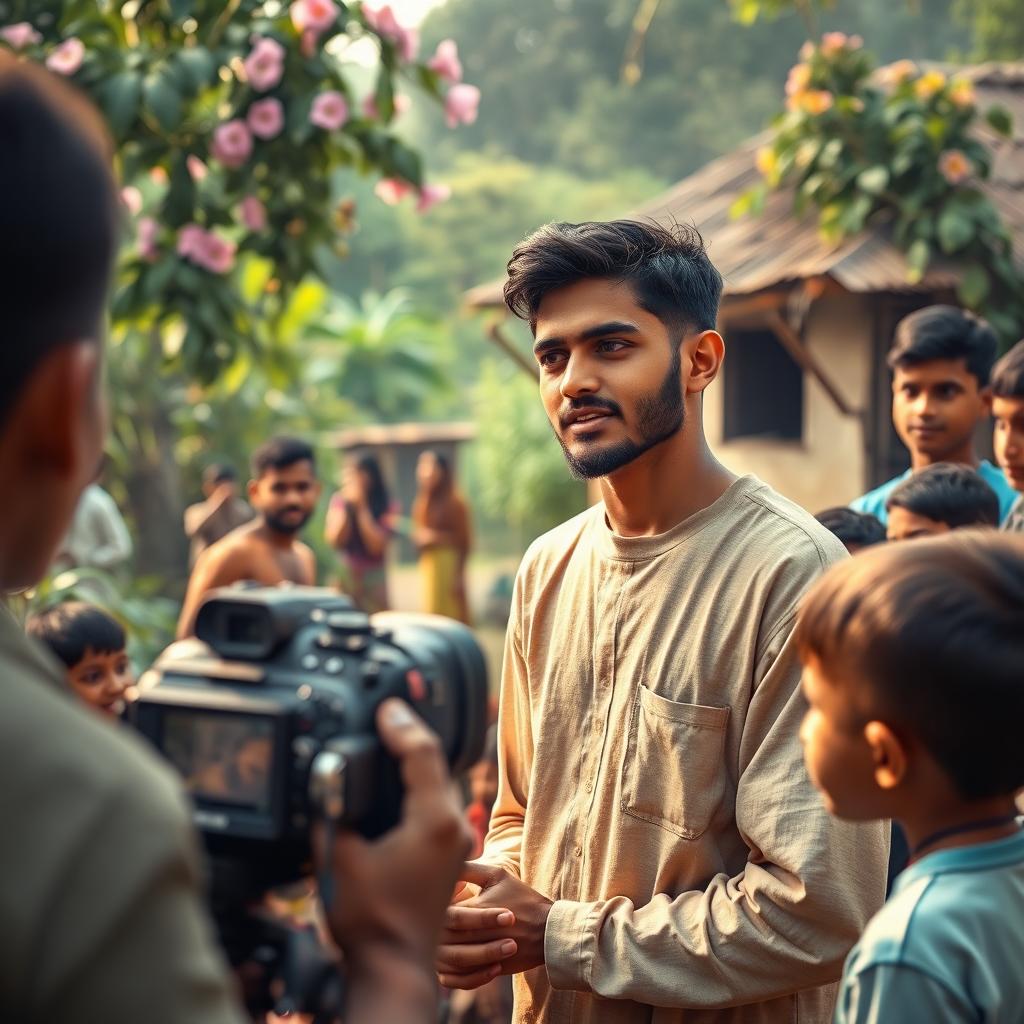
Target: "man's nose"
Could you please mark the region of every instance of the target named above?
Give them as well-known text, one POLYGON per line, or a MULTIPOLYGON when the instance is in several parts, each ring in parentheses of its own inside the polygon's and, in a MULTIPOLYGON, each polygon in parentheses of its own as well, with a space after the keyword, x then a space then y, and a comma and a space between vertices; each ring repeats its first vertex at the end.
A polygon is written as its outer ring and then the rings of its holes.
POLYGON ((585 395, 596 393, 599 389, 599 382, 594 374, 592 361, 588 359, 581 353, 570 355, 559 383, 561 393, 564 397, 572 399, 585 395))

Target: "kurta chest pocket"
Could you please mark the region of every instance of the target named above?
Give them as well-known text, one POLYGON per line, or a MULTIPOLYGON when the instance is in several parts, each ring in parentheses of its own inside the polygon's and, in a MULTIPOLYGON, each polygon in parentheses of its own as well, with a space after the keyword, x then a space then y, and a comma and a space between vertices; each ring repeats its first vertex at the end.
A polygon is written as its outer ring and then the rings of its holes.
POLYGON ((622 769, 622 810, 627 814, 656 824, 683 838, 696 839, 705 831, 724 794, 726 774, 722 761, 729 708, 680 703, 666 699, 642 685, 633 706, 626 749, 622 769))

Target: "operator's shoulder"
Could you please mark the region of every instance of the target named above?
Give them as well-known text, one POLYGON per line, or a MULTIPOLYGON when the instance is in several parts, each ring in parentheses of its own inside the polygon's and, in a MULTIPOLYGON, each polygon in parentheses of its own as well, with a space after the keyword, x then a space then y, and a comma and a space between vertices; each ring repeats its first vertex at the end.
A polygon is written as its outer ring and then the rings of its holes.
POLYGON ((519 570, 520 576, 525 578, 544 571, 556 564, 560 564, 582 544, 586 543, 587 534, 599 524, 604 513, 604 505, 600 502, 591 506, 569 520, 553 528, 533 541, 524 555, 519 570))
POLYGON ((819 523, 808 511, 762 482, 754 480, 741 494, 745 508, 741 511, 742 534, 746 550, 756 558, 773 560, 815 574, 848 557, 845 547, 833 534, 819 523))

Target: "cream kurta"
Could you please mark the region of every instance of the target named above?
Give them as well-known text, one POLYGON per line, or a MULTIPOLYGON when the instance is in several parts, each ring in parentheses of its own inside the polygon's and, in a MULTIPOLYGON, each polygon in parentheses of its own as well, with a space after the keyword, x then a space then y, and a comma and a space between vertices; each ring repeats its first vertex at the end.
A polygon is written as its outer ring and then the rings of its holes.
POLYGON ((546 928, 546 966, 516 978, 517 1021, 575 1024, 824 1022, 829 1020, 843 959, 884 897, 888 825, 850 825, 830 818, 804 770, 798 733, 804 706, 799 690, 800 666, 789 634, 802 593, 824 568, 845 555, 842 545, 808 515, 751 476, 737 481, 716 503, 661 536, 626 539, 610 533, 600 504, 539 539, 528 551, 518 576, 506 648, 500 715, 501 782, 483 858, 504 865, 555 902, 546 928))

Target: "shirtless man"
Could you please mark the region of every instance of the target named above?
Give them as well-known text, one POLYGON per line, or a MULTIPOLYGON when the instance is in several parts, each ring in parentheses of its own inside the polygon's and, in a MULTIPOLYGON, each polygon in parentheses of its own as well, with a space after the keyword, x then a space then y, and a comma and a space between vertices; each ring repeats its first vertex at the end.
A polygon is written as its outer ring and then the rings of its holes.
POLYGON ((252 479, 248 485, 248 498, 258 517, 205 550, 198 559, 190 580, 178 625, 177 636, 182 639, 193 635, 196 613, 208 591, 244 580, 251 580, 263 585, 276 585, 287 581, 303 585, 314 585, 316 573, 314 552, 296 537, 312 514, 322 489, 316 475, 314 450, 302 440, 279 437, 269 441, 257 450, 252 459, 252 479))

